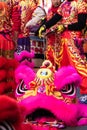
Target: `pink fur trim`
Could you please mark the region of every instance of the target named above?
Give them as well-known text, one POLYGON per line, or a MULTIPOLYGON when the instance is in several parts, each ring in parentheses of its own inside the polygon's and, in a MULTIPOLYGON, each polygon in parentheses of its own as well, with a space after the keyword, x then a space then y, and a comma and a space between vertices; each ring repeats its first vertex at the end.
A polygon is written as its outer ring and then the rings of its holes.
POLYGON ((26 60, 23 61, 19 64, 22 65, 26 65, 31 68, 34 68, 34 62, 30 62, 26 60))
POLYGON ((24 80, 25 84, 28 85, 30 81, 34 80, 35 76, 35 73, 32 69, 25 65, 20 66, 22 65, 20 65, 15 71, 15 77, 16 83, 20 83, 20 80, 24 80))
POLYGON ((21 61, 22 59, 26 57, 27 58, 31 58, 31 60, 34 56, 34 52, 32 51, 33 52, 29 52, 25 50, 24 50, 19 54, 18 55, 16 51, 14 54, 14 56, 16 60, 21 61))
POLYGON ((78 108, 80 108, 78 104, 67 104, 60 100, 58 100, 54 97, 51 96, 41 95, 38 94, 37 96, 32 96, 25 99, 20 102, 21 105, 22 103, 23 107, 24 105, 26 109, 25 114, 26 115, 30 114, 35 111, 35 109, 41 108, 46 109, 53 113, 56 117, 58 120, 62 120, 69 126, 76 126, 78 121, 78 117, 82 117, 83 116, 82 114, 84 113, 81 113, 81 109, 78 108))
POLYGON ((62 87, 66 85, 71 83, 75 83, 76 86, 80 86, 79 85, 81 81, 81 78, 74 68, 72 66, 68 66, 66 70, 66 67, 64 67, 58 70, 55 74, 54 83, 58 90, 62 89, 62 87))

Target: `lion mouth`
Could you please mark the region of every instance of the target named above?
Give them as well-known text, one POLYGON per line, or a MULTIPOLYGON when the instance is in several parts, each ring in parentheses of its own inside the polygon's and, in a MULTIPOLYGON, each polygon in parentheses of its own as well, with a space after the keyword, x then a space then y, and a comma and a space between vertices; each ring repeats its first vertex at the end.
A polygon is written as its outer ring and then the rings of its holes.
POLYGON ((42 108, 38 108, 40 109, 37 109, 33 112, 30 114, 26 116, 26 122, 27 122, 31 125, 35 127, 36 126, 37 127, 50 128, 50 127, 54 129, 55 128, 57 130, 58 128, 62 128, 60 129, 65 128, 65 125, 63 121, 57 119, 55 115, 51 112, 48 110, 42 108))

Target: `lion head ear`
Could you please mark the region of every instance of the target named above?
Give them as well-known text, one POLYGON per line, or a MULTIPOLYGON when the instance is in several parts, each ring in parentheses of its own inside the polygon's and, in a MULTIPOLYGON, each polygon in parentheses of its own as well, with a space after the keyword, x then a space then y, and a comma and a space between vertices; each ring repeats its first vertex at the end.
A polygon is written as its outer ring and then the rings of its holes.
POLYGON ((70 66, 66 66, 68 67, 63 67, 58 70, 55 74, 54 83, 58 90, 62 89, 65 85, 74 83, 75 87, 76 85, 78 88, 81 82, 81 78, 79 74, 77 72, 74 67, 70 66))
POLYGON ((31 59, 35 57, 34 51, 31 52, 24 50, 19 53, 15 52, 14 55, 15 59, 20 62, 21 62, 25 59, 31 58, 29 59, 31 59))
POLYGON ((7 121, 11 123, 17 123, 21 121, 22 119, 21 111, 22 111, 21 107, 19 106, 16 100, 4 95, 3 95, 1 96, 0 97, 0 105, 1 103, 0 108, 0 122, 7 121))
POLYGON ((18 61, 20 65, 26 65, 31 68, 33 68, 35 64, 32 59, 35 57, 34 51, 28 52, 30 51, 24 50, 19 53, 16 51, 14 54, 14 58, 18 61))

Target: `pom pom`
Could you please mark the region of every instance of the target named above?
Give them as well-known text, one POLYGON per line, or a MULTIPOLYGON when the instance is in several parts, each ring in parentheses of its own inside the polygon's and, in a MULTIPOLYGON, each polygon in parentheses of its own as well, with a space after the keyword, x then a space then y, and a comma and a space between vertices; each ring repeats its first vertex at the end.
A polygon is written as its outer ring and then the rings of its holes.
POLYGON ((4 78, 5 80, 7 76, 7 72, 3 69, 1 69, 0 72, 0 81, 4 80, 4 78))
POLYGON ((0 57, 0 68, 4 68, 7 63, 7 62, 6 58, 2 57, 0 57))
POLYGON ((1 103, 0 112, 0 121, 7 121, 11 123, 15 123, 20 121, 21 119, 21 110, 19 106, 18 105, 17 101, 7 96, 3 95, 4 96, 0 96, 0 105, 1 103))

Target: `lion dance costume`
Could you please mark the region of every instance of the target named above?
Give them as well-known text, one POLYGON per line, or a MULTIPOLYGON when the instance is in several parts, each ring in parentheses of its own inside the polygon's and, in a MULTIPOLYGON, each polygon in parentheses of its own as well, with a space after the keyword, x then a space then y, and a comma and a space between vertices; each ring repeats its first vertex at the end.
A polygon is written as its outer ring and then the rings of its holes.
POLYGON ((25 67, 25 68, 21 66, 21 68, 17 68, 15 72, 15 75, 17 84, 16 95, 18 102, 18 103, 21 107, 21 104, 25 109, 24 113, 25 117, 24 121, 30 125, 33 130, 48 130, 50 129, 55 130, 69 126, 77 126, 86 125, 87 123, 87 106, 79 103, 78 99, 76 96, 76 91, 79 86, 81 82, 81 78, 78 74, 76 70, 72 67, 70 66, 64 67, 55 72, 55 69, 53 65, 52 67, 52 63, 48 60, 47 60, 43 62, 41 67, 40 68, 36 73, 30 68, 25 67), (67 118, 68 116, 68 120, 67 118))

